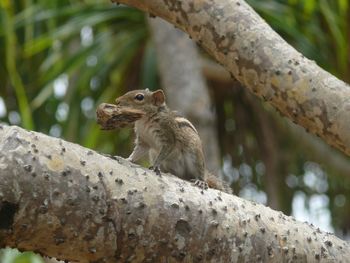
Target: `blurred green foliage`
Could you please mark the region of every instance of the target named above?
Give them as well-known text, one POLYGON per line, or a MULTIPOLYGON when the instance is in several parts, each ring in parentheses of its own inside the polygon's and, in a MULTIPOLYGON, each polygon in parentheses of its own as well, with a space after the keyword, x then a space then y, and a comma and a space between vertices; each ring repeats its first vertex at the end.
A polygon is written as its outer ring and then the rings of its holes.
POLYGON ((314 60, 325 69, 335 75, 349 82, 350 78, 349 69, 350 63, 348 55, 349 31, 349 4, 348 0, 266 0, 246 0, 256 11, 262 15, 273 28, 292 45, 307 57, 314 60))
MULTIPOLYGON (((131 131, 126 129, 115 132, 101 132, 95 121, 95 107, 102 102, 111 102, 119 95, 130 89, 139 88, 157 88, 159 84, 156 67, 155 51, 150 38, 144 14, 134 9, 112 4, 108 1, 28 0, 0 0, 0 121, 9 123, 63 138, 100 151, 125 156, 130 152, 131 131)), ((282 36, 306 56, 314 60, 324 68, 346 81, 350 82, 349 61, 349 4, 347 0, 248 0, 249 4, 282 36)), ((284 176, 280 181, 286 188, 285 180, 289 180, 288 193, 282 190, 283 200, 283 211, 290 212, 292 195, 300 191, 309 197, 318 191, 303 182, 305 174, 311 169, 306 157, 295 149, 296 140, 285 138, 280 147, 287 151, 282 155, 290 162, 295 175, 285 166, 280 169, 284 176), (293 181, 299 181, 299 187, 290 186, 293 181), (291 159, 292 151, 297 157, 291 159)), ((250 127, 244 135, 248 147, 232 147, 222 154, 229 154, 241 162, 239 172, 251 169, 255 170, 253 179, 243 176, 247 181, 233 186, 237 188, 252 183, 257 186, 259 191, 263 191, 265 186, 261 170, 261 153, 253 160, 252 148, 257 153, 259 136, 254 133, 254 127, 250 127)), ((340 198, 339 193, 346 197, 349 196, 348 181, 335 177, 324 178, 324 174, 320 173, 320 179, 328 181, 329 189, 321 192, 328 195, 331 201, 340 198)), ((349 229, 349 201, 340 206, 330 202, 329 208, 332 212, 333 224, 336 229, 349 229)), ((1 250, 0 255, 0 263, 25 262, 42 262, 31 253, 20 254, 13 250, 1 250)), ((223 104, 224 115, 233 118, 241 101, 236 93, 237 98, 223 104)), ((226 118, 222 123, 226 123, 222 130, 229 135, 240 136, 234 129, 239 120, 226 118)), ((314 175, 318 168, 313 167, 314 175)))
POLYGON ((27 252, 21 253, 16 249, 2 249, 4 250, 0 250, 0 262, 3 263, 44 263, 44 262, 41 257, 37 255, 32 252, 27 252))
MULTIPOLYGON (((103 101, 110 101, 128 88, 136 86, 154 85, 151 75, 147 74, 147 78, 140 79, 134 68, 136 64, 148 69, 154 59, 148 55, 142 55, 151 53, 147 40, 148 33, 143 14, 137 10, 122 6, 118 7, 107 2, 95 1, 2 1, 0 7, 1 26, 0 31, 0 57, 3 58, 0 65, 0 95, 3 99, 8 114, 4 114, 0 120, 56 136, 60 136, 88 147, 94 148, 98 146, 106 151, 112 152, 110 143, 103 144, 103 137, 106 142, 114 140, 109 136, 101 136, 99 128, 95 125, 94 112, 95 106, 103 101)), ((123 132, 119 135, 124 138, 130 134, 123 132)), ((121 148, 125 148, 123 140, 119 140, 121 144, 121 148)))

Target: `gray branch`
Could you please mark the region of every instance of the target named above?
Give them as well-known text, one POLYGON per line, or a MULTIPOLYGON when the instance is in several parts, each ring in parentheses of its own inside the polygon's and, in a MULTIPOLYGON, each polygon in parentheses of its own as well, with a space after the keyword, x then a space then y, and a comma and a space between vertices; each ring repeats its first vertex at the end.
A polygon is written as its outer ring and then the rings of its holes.
POLYGON ((186 32, 203 47, 206 51, 229 71, 244 86, 259 97, 266 101, 291 120, 324 139, 327 143, 350 155, 350 124, 349 120, 350 106, 350 89, 348 85, 316 65, 316 63, 306 58, 287 43, 275 32, 266 23, 244 0, 189 0, 185 1, 181 0, 118 0, 118 2, 130 5, 160 17, 179 27, 186 32))
MULTIPOLYGON (((299 141, 300 149, 309 152, 309 159, 328 166, 332 170, 341 176, 348 176, 350 173, 350 161, 349 156, 333 148, 322 140, 311 134, 306 132, 303 128, 294 124, 290 120, 286 119, 278 123, 281 129, 294 139, 299 141)), ((202 70, 207 79, 235 87, 239 85, 235 79, 230 78, 229 73, 221 66, 207 59, 202 59, 202 70)), ((277 114, 270 108, 265 114, 272 114, 271 117, 277 120, 281 120, 277 114)))
POLYGON ((121 158, 112 159, 75 144, 34 132, 29 132, 17 127, 1 126, 0 131, 0 247, 10 246, 25 250, 33 250, 47 256, 79 262, 257 262, 317 262, 346 262, 350 257, 350 245, 331 234, 322 232, 314 227, 260 205, 211 189, 204 191, 169 174, 158 176, 144 168, 130 163, 121 158))

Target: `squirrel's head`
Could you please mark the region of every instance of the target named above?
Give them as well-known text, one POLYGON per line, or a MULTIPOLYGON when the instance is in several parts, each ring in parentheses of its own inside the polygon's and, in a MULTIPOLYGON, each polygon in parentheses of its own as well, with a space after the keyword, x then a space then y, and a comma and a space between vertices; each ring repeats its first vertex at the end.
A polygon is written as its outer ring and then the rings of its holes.
POLYGON ((157 109, 162 106, 165 106, 165 96, 162 90, 157 90, 153 92, 147 89, 145 90, 135 90, 128 92, 125 94, 117 98, 115 102, 117 106, 124 107, 128 107, 136 109, 138 109, 146 111, 152 111, 152 109, 157 109))

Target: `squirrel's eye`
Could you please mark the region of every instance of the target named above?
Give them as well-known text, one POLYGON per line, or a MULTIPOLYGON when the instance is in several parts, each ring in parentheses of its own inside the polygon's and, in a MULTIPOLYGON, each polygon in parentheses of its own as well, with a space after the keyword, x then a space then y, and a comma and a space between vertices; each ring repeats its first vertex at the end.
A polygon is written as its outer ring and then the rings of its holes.
POLYGON ((135 97, 136 100, 141 101, 144 99, 144 95, 142 94, 137 94, 135 97))

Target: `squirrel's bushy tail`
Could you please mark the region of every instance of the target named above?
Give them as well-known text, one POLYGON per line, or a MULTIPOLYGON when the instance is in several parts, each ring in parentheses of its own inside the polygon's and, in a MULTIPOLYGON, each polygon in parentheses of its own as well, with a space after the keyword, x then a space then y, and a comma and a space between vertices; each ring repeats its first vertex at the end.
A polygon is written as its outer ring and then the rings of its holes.
POLYGON ((205 177, 205 181, 208 185, 211 188, 219 190, 225 192, 229 194, 233 194, 233 192, 231 188, 228 184, 228 183, 223 180, 217 176, 216 176, 211 173, 207 171, 206 170, 205 177))

